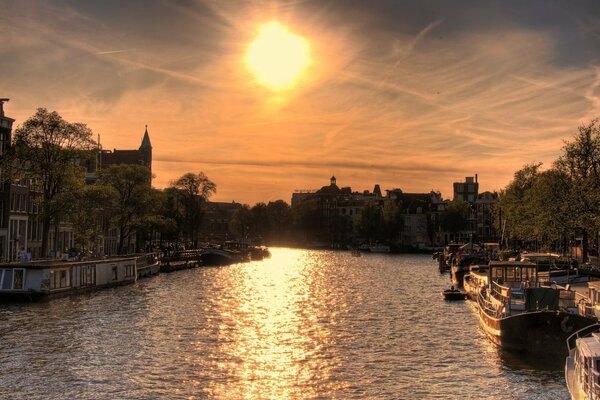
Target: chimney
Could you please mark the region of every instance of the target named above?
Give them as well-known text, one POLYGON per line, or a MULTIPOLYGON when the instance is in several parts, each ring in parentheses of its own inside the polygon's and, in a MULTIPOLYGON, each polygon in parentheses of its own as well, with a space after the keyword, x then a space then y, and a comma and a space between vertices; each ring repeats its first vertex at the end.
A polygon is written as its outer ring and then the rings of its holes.
POLYGON ((478 174, 475 174, 475 183, 478 183, 478 174))
POLYGON ((0 98, 0 117, 2 117, 4 116, 3 103, 9 101, 9 98, 0 98))

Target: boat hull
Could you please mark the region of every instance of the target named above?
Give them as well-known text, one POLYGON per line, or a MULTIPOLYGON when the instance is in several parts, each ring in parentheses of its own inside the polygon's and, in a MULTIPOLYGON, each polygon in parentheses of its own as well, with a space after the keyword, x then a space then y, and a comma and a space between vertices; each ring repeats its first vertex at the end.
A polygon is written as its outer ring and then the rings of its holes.
POLYGON ((479 306, 479 319, 481 327, 492 342, 502 348, 509 351, 548 355, 567 356, 568 351, 566 341, 572 333, 595 323, 595 319, 561 311, 541 311, 529 312, 502 318, 494 318, 479 306))

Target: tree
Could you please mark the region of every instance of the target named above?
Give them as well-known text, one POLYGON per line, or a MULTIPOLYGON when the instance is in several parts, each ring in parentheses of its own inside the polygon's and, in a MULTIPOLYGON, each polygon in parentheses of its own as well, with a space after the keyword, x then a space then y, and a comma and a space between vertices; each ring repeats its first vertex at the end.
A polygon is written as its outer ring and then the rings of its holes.
POLYGON ((497 228, 500 230, 506 228, 514 238, 521 240, 532 240, 538 238, 534 223, 535 217, 530 200, 531 193, 529 193, 536 181, 540 173, 541 163, 527 164, 520 170, 516 171, 513 179, 505 189, 500 192, 497 205, 502 211, 504 221, 498 221, 499 226, 497 228))
POLYGON ((171 188, 175 190, 181 204, 181 217, 180 222, 184 231, 188 233, 195 247, 198 242, 198 234, 204 213, 204 206, 212 194, 216 193, 217 186, 202 172, 197 174, 191 173, 187 173, 171 183, 171 188))
POLYGON ((395 202, 388 201, 384 204, 383 215, 383 223, 384 235, 386 239, 393 242, 397 240, 399 235, 403 228, 404 224, 404 219, 399 207, 395 202))
POLYGON ((293 223, 295 228, 303 237, 304 241, 308 241, 309 237, 312 241, 318 236, 322 226, 323 214, 321 203, 317 197, 312 197, 303 200, 296 206, 292 210, 293 223))
POLYGON ((38 184, 40 192, 39 199, 41 211, 42 229, 42 255, 48 255, 50 225, 54 222, 58 226, 60 213, 64 210, 64 202, 59 201, 60 194, 69 191, 69 183, 74 175, 83 179, 83 171, 79 166, 80 161, 89 156, 90 152, 96 145, 92 138, 92 131, 83 123, 68 123, 56 112, 49 112, 44 108, 39 108, 36 113, 15 130, 14 144, 11 150, 11 157, 6 158, 15 166, 19 173, 38 184))
POLYGON ((282 200, 275 200, 277 201, 267 203, 267 217, 269 229, 269 241, 283 241, 288 234, 293 222, 292 210, 289 204, 282 200))
POLYGON ((369 241, 374 240, 378 240, 382 238, 383 218, 383 213, 381 207, 373 203, 369 203, 362 208, 358 225, 358 233, 364 238, 369 241))
POLYGON ((470 207, 468 203, 460 200, 453 200, 448 203, 445 209, 440 216, 440 223, 443 230, 450 233, 456 234, 468 228, 468 220, 470 212, 470 207))
POLYGON ((75 244, 83 251, 90 250, 93 252, 97 252, 97 245, 102 234, 105 224, 110 224, 111 220, 111 211, 116 206, 117 194, 113 188, 104 185, 96 184, 94 185, 84 185, 75 191, 71 192, 71 203, 73 206, 69 213, 69 221, 73 224, 75 244))
POLYGON ((128 239, 135 230, 135 226, 145 217, 152 214, 157 205, 157 198, 150 185, 151 179, 151 172, 146 166, 137 165, 119 164, 121 165, 112 165, 105 169, 100 170, 98 176, 98 183, 109 187, 116 191, 117 197, 114 212, 116 224, 119 232, 119 240, 117 250, 119 254, 123 253, 125 240, 128 239))
POLYGON ((587 125, 578 126, 578 132, 571 142, 567 142, 563 148, 563 153, 555 164, 556 168, 566 173, 571 182, 572 194, 570 198, 573 203, 572 216, 582 234, 583 262, 587 261, 588 253, 588 239, 590 231, 598 230, 600 225, 600 127, 597 120, 593 120, 587 125))
POLYGON ((236 236, 239 240, 243 240, 247 238, 251 231, 253 220, 253 216, 251 208, 247 204, 243 204, 241 208, 236 211, 231 220, 229 224, 229 228, 236 236))

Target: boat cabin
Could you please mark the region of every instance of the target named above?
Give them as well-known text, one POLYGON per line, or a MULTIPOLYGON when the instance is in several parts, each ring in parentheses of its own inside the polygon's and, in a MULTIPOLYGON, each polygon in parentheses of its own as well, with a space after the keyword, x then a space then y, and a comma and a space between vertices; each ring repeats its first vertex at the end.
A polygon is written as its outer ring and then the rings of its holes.
POLYGON ((576 339, 576 348, 574 356, 575 374, 577 380, 579 384, 579 390, 584 393, 588 399, 593 400, 600 399, 600 335, 597 331, 590 336, 576 339))
POLYGON ((41 261, 0 264, 0 297, 7 298, 37 297, 72 291, 85 290, 109 286, 114 286, 136 282, 136 266, 139 257, 140 264, 146 265, 146 256, 138 257, 114 258, 74 262, 70 262, 59 260, 45 260, 41 261))

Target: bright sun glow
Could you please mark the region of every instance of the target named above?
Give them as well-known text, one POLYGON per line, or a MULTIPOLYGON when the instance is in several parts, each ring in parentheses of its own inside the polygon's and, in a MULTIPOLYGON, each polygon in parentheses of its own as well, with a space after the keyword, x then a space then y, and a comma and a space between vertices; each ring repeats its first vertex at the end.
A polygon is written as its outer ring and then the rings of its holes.
POLYGON ((276 22, 272 22, 261 26, 257 37, 249 44, 246 54, 245 61, 250 71, 254 73, 259 83, 274 91, 289 89, 295 86, 310 62, 310 50, 309 45, 305 39, 290 32, 283 26, 276 22))

